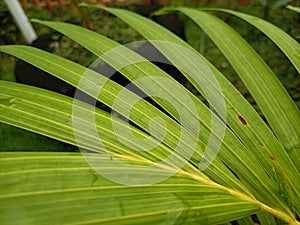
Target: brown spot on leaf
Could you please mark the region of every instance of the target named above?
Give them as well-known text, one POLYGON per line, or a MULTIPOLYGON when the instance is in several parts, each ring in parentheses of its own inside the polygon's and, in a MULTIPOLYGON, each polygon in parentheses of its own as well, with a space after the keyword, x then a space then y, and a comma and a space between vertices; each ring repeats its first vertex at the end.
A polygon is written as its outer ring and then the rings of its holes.
POLYGON ((244 125, 247 125, 247 121, 240 115, 239 114, 238 118, 240 122, 244 125))
POLYGON ((272 161, 275 161, 275 158, 273 156, 269 156, 272 161))

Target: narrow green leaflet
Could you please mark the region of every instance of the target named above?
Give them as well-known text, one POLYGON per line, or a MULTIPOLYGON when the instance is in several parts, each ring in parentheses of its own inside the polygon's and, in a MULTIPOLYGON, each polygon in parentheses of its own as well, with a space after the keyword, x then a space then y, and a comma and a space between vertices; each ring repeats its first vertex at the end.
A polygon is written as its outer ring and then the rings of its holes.
MULTIPOLYGON (((187 176, 179 174, 159 184, 144 186, 127 186, 111 182, 95 173, 85 161, 79 153, 0 153, 0 220, 2 225, 17 224, 27 225, 32 224, 63 224, 83 224, 87 225, 94 224, 138 224, 217 224, 246 216, 258 211, 259 207, 253 203, 233 197, 224 190, 205 184, 201 184, 198 180, 194 180, 187 176)), ((104 160, 99 168, 109 170, 116 175, 121 172, 119 167, 111 167, 109 160, 104 160)), ((150 172, 141 168, 139 173, 146 174, 150 172)), ((106 157, 96 154, 91 154, 93 158, 106 157)))
POLYGON ((273 217, 269 214, 263 212, 260 212, 256 213, 256 214, 261 224, 262 225, 271 225, 276 224, 275 218, 273 217))
POLYGON ((288 5, 287 8, 296 12, 300 13, 300 8, 299 7, 291 6, 293 5, 288 5))
POLYGON ((246 217, 238 220, 237 221, 239 225, 255 225, 252 219, 250 218, 252 217, 246 217))

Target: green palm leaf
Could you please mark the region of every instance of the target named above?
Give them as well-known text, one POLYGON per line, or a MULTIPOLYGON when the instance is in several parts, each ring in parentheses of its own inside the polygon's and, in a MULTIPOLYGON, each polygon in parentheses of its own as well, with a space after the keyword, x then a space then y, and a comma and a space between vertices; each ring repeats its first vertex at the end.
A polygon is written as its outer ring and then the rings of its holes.
POLYGON ((289 5, 288 4, 287 8, 296 12, 300 13, 300 8, 298 7, 293 6, 289 5))
MULTIPOLYGON (((122 119, 80 101, 38 88, 0 81, 0 121, 81 147, 81 153, 46 153, 2 152, 0 160, 0 224, 11 224, 12 219, 17 224, 218 224, 236 220, 240 224, 254 224, 250 216, 255 213, 261 224, 281 223, 300 224, 296 217, 300 211, 298 158, 293 159, 285 150, 297 147, 298 127, 290 122, 298 118, 299 113, 272 73, 242 39, 212 15, 200 11, 183 8, 171 9, 189 16, 210 35, 248 85, 264 109, 275 135, 237 90, 205 58, 176 36, 153 22, 138 15, 124 10, 100 7, 122 19, 145 37, 170 60, 208 101, 212 98, 219 99, 210 103, 216 111, 216 115, 203 103, 169 75, 133 51, 105 37, 83 28, 65 23, 34 21, 48 26, 68 36, 117 69, 163 108, 164 112, 135 94, 101 75, 80 65, 41 50, 23 46, 1 46, 0 51, 16 56, 67 82, 113 109, 134 123, 130 125, 122 119), (255 67, 256 63, 268 78, 256 86, 256 82, 249 74, 261 78, 255 67), (273 94, 272 88, 276 89, 281 100, 264 106, 270 99, 263 90, 273 94), (208 157, 208 161, 214 159, 204 171, 198 169, 203 156, 208 157), (281 107, 282 122, 276 116, 275 107, 281 107), (211 158, 210 150, 221 147, 219 153, 211 158), (208 144, 211 139, 222 142, 221 146, 208 144), (223 127, 224 134, 214 128, 214 123, 223 127), (209 18, 210 26, 199 20, 209 18), (226 42, 218 41, 221 36, 228 37, 226 42), (239 48, 233 48, 233 42, 239 43, 239 48), (226 114, 222 114, 222 103, 226 110, 226 114), (210 86, 205 90, 201 82, 210 86), (137 81, 146 78, 147 83, 137 81), (201 125, 201 134, 197 131, 201 125)), ((276 43, 283 48, 283 52, 289 50, 277 36, 279 31, 267 25, 258 28, 269 32, 273 29, 276 33, 270 33, 276 43)), ((299 61, 292 55, 290 59, 297 68, 299 61)))
MULTIPOLYGON (((228 132, 228 142, 231 142, 235 140, 236 146, 230 149, 230 155, 227 152, 223 154, 223 148, 220 152, 221 159, 225 161, 228 166, 235 170, 239 177, 245 181, 248 185, 253 186, 251 189, 263 188, 259 192, 255 193, 258 198, 264 199, 260 197, 263 191, 272 205, 277 206, 282 203, 277 197, 280 193, 269 193, 273 185, 267 175, 261 170, 259 174, 260 165, 254 160, 252 155, 249 155, 247 150, 237 152, 237 149, 241 149, 244 147, 228 132), (250 170, 250 172, 244 172, 250 170)), ((63 33, 89 49, 99 56, 107 51, 109 47, 116 48, 118 44, 100 35, 80 27, 61 23, 45 22, 40 22, 53 28, 63 33), (88 35, 81 35, 84 33, 88 33, 88 35)), ((152 70, 147 69, 154 67, 149 62, 141 67, 135 64, 129 66, 122 72, 130 79, 135 78, 141 74, 148 74, 152 75, 152 70)), ((123 60, 129 60, 129 63, 125 63, 126 65, 135 60, 136 55, 122 47, 121 51, 116 51, 118 55, 114 54, 106 61, 114 66, 123 60), (125 59, 123 55, 127 55, 125 59)), ((228 185, 228 175, 221 171, 209 171, 205 172, 223 184, 228 185)), ((164 106, 164 102, 158 102, 167 111, 172 115, 170 108, 164 106)), ((151 84, 147 86, 142 86, 141 89, 147 93, 147 89, 151 88, 151 84)), ((206 120, 204 123, 204 127, 208 127, 210 120, 206 120)), ((202 115, 205 108, 201 108, 197 111, 202 115)), ((161 91, 165 88, 161 86, 155 90, 161 91)), ((198 103, 195 107, 199 108, 201 102, 194 100, 198 103)), ((227 137, 224 138, 224 143, 227 143, 227 137)), ((282 204, 282 209, 286 209, 286 206, 282 204)), ((107 57, 111 55, 107 54, 103 58, 107 57)), ((192 161, 197 165, 198 161, 192 161)), ((230 186, 234 185, 237 186, 236 184, 230 184, 230 186)), ((160 72, 157 69, 156 74, 160 72)), ((163 72, 160 76, 164 76, 163 72)), ((207 109, 205 113, 209 113, 207 109)), ((193 126, 189 129, 193 130, 193 126)), ((228 146, 232 146, 232 144, 228 144, 228 146)), ((143 27, 146 25, 143 22, 143 27)), ((185 104, 185 101, 180 104, 185 104)), ((203 115, 198 118, 203 118, 203 115)), ((268 161, 269 157, 267 157, 268 161)))

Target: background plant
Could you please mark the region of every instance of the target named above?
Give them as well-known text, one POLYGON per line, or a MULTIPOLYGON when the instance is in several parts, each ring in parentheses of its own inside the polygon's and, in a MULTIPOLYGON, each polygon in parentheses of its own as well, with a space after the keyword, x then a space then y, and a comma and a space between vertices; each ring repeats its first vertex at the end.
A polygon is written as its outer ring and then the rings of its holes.
MULTIPOLYGON (((1 153, 1 179, 3 187, 1 195, 2 221, 10 221, 12 213, 15 220, 26 224, 34 222, 41 224, 53 223, 128 224, 154 223, 173 224, 207 224, 226 223, 235 219, 240 224, 249 224, 254 223, 250 215, 254 214, 261 224, 272 224, 285 222, 291 224, 299 224, 299 166, 299 111, 271 70, 242 38, 223 22, 210 14, 204 12, 186 8, 175 8, 163 10, 159 13, 177 11, 189 17, 206 32, 223 53, 244 82, 266 118, 269 126, 262 120, 253 108, 219 71, 215 69, 206 59, 184 42, 163 28, 148 20, 128 11, 110 8, 101 8, 122 19, 149 40, 162 40, 181 45, 195 52, 197 59, 210 67, 219 81, 225 98, 228 111, 226 135, 220 152, 209 168, 202 173, 197 167, 210 136, 210 124, 211 114, 207 106, 190 93, 191 98, 197 107, 197 117, 203 128, 196 151, 188 163, 172 177, 160 183, 146 186, 125 186, 114 183, 99 176, 84 162, 78 153, 1 153), (200 21, 210 21, 209 25, 200 21)), ((72 115, 72 99, 33 87, 1 81, 1 121, 26 129, 72 144, 76 144, 70 119, 72 115)), ((193 137, 193 123, 182 129, 174 120, 179 120, 176 110, 160 99, 154 99, 171 117, 142 100, 132 110, 130 120, 141 128, 130 127, 136 135, 156 142, 146 134, 151 132, 148 125, 151 118, 158 116, 164 118, 168 129, 162 144, 148 154, 133 151, 120 143, 111 132, 111 117, 106 113, 96 109, 96 122, 98 131, 103 137, 105 145, 112 157, 132 164, 147 165, 163 160, 176 146, 181 130, 186 128, 190 133, 185 142, 184 147, 189 148, 189 138, 193 137)), ((23 46, 2 46, 0 50, 19 57, 76 86, 86 71, 85 67, 46 52, 23 46)), ((49 26, 74 40, 98 56, 120 45, 110 39, 80 27, 62 23, 35 21, 41 24, 49 26)), ((268 23, 253 17, 223 9, 251 23, 271 38, 281 49, 298 71, 300 66, 298 54, 300 46, 297 42, 285 33, 268 23)), ((143 75, 151 77, 153 70, 162 77, 172 80, 172 78, 147 61, 141 65, 135 64, 120 71, 131 80, 143 75)), ((123 88, 113 82, 108 81, 98 99, 111 107, 117 92, 123 88)), ((133 171, 131 175, 137 179, 141 179, 146 175, 151 176, 163 173, 169 173, 177 169, 175 165, 171 164, 166 167, 149 171, 145 170, 133 171)), ((111 159, 105 154, 90 154, 91 158, 101 158, 103 163, 98 166, 116 175, 123 173, 118 166, 111 168, 111 159)), ((102 151, 88 131, 83 128, 82 134, 88 141, 82 146, 95 152, 102 151)), ((175 66, 183 55, 161 48, 162 52, 175 66)), ((184 73, 198 92, 204 92, 192 79, 192 74, 184 73)), ((131 50, 123 49, 127 60, 135 56, 131 50)), ((101 76, 95 74, 89 78, 98 82, 105 79, 101 76)), ((105 60, 114 67, 114 62, 120 55, 105 60)), ((82 103, 82 109, 89 111, 92 107, 82 103)), ((168 91, 164 86, 153 91, 168 91)), ((128 92, 128 99, 136 97, 128 92)), ((147 93, 149 87, 140 88, 147 93)))

